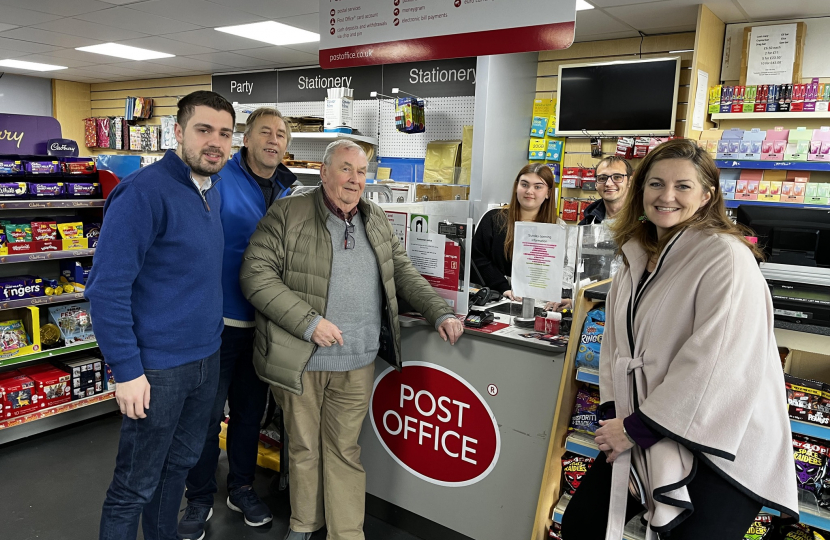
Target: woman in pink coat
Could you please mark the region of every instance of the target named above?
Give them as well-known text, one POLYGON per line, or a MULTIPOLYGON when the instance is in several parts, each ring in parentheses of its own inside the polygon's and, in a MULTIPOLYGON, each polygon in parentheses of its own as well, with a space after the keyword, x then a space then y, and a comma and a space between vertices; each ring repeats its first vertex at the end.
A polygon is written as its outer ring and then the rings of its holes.
POLYGON ((615 276, 606 304, 606 324, 600 358, 601 427, 595 434, 601 453, 569 504, 562 520, 563 537, 571 540, 621 540, 625 522, 644 510, 649 525, 647 538, 741 540, 763 505, 794 517, 799 513, 783 375, 773 332, 773 309, 768 289, 756 262, 762 254, 744 239, 745 232, 732 223, 725 212, 717 168, 711 157, 690 140, 678 139, 661 144, 643 160, 633 178, 626 205, 613 228, 625 264, 615 276))

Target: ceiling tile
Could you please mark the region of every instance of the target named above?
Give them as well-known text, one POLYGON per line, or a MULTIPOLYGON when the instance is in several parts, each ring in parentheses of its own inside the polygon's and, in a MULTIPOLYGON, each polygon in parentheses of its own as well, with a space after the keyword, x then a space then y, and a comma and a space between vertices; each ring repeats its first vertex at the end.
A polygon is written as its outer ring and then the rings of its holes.
POLYGON ((5 59, 16 59, 27 55, 31 53, 20 51, 14 51, 6 49, 0 49, 0 60, 5 59))
POLYGON ((166 65, 167 66, 177 67, 184 71, 199 71, 205 73, 210 73, 214 71, 221 70, 227 71, 227 66, 193 59, 188 57, 176 57, 174 58, 155 59, 147 62, 149 63, 166 65))
MULTIPOLYGON (((614 7, 625 5, 633 5, 654 2, 662 0, 586 0, 597 8, 601 8, 614 7)), ((577 15, 586 11, 592 11, 590 10, 585 10, 577 13, 577 15)))
POLYGON ((16 28, 18 27, 15 25, 0 23, 0 32, 7 30, 10 30, 16 28))
POLYGON ((136 10, 195 24, 206 27, 213 27, 235 25, 261 21, 262 17, 203 0, 154 0, 129 6, 136 10))
POLYGON ((777 20, 791 18, 803 18, 825 16, 830 16, 830 3, 825 0, 789 0, 785 1, 771 0, 736 0, 748 14, 752 20, 761 21, 777 20))
POLYGON ((160 73, 163 71, 159 69, 160 65, 156 64, 152 64, 146 61, 124 61, 114 64, 109 64, 105 66, 99 66, 103 68, 116 68, 115 71, 125 70, 133 72, 142 76, 138 78, 144 78, 143 74, 150 73, 160 73))
POLYGON ((282 0, 278 2, 273 0, 208 0, 214 3, 219 4, 274 20, 281 17, 287 17, 305 14, 318 14, 319 3, 307 0, 282 0))
POLYGON ((170 18, 151 14, 124 7, 118 7, 81 15, 75 18, 106 26, 131 30, 137 28, 154 35, 161 35, 199 29, 199 26, 185 22, 174 20, 170 18))
POLYGON ((294 50, 308 53, 316 56, 319 52, 320 42, 310 42, 312 43, 293 44, 284 46, 280 46, 281 48, 294 50))
POLYGON ((745 13, 734 3, 730 0, 721 0, 711 1, 706 4, 719 19, 728 24, 731 23, 748 22, 749 20, 745 13))
POLYGON ((60 49, 61 47, 26 41, 22 41, 18 39, 6 38, 0 36, 0 49, 14 50, 29 53, 41 53, 53 51, 60 49))
POLYGON ((37 25, 34 28, 97 40, 105 42, 145 37, 149 34, 118 28, 112 28, 105 25, 97 24, 82 20, 72 18, 70 19, 63 19, 37 25))
POLYGON ((315 65, 318 61, 318 55, 310 53, 299 51, 284 47, 272 46, 256 49, 249 49, 238 51, 238 53, 275 63, 284 63, 310 65, 315 65))
POLYGON ((88 66, 94 65, 92 62, 62 58, 54 56, 50 54, 32 54, 16 58, 16 59, 24 61, 65 66, 71 68, 87 67, 88 66))
POLYGON ((167 35, 168 38, 191 44, 198 45, 221 51, 231 51, 243 49, 258 48, 265 45, 263 42, 245 38, 218 31, 212 28, 207 28, 193 31, 167 35))
POLYGON ((678 2, 670 0, 622 7, 609 8, 605 10, 609 14, 638 30, 645 31, 669 31, 664 29, 680 27, 694 30, 696 24, 698 7, 694 5, 682 5, 678 6, 678 2))
POLYGON ((316 33, 319 32, 320 20, 317 12, 312 14, 301 15, 289 17, 284 17, 277 19, 278 22, 298 28, 316 33))
POLYGON ((21 3, 24 3, 26 9, 32 10, 59 16, 70 17, 111 7, 111 4, 94 0, 0 0, 0 4, 7 5, 14 7, 21 7, 21 3))
POLYGON ((101 42, 101 40, 92 39, 64 34, 55 32, 28 27, 22 28, 22 27, 4 32, 0 32, 0 37, 39 43, 56 46, 62 48, 73 48, 97 44, 101 42))
POLYGON ((256 67, 267 66, 269 61, 249 56, 243 56, 244 52, 242 51, 243 55, 229 52, 219 52, 196 55, 190 55, 189 57, 197 60, 209 62, 217 64, 222 64, 234 68, 246 69, 256 67))
POLYGON ((48 53, 48 55, 59 59, 78 60, 76 61, 86 62, 97 65, 123 62, 125 59, 116 57, 94 54, 83 51, 79 51, 69 48, 71 49, 59 49, 48 53))
POLYGON ((6 6, 2 6, 2 21, 9 24, 25 26, 43 23, 62 18, 60 15, 52 15, 18 7, 6 6))
POLYGON ((576 36, 602 34, 618 32, 631 32, 633 28, 616 20, 607 14, 599 10, 585 10, 577 12, 576 25, 576 36))
POLYGON ((210 52, 214 52, 215 48, 187 43, 168 38, 173 36, 167 36, 163 37, 155 37, 141 38, 129 40, 119 40, 118 43, 131 46, 144 48, 152 50, 180 56, 194 54, 200 54, 210 52))
POLYGON ((152 71, 139 70, 132 66, 126 67, 123 65, 108 64, 99 66, 87 67, 83 69, 89 71, 93 71, 101 77, 107 78, 110 75, 132 75, 134 79, 141 79, 146 78, 148 74, 153 73, 152 71))

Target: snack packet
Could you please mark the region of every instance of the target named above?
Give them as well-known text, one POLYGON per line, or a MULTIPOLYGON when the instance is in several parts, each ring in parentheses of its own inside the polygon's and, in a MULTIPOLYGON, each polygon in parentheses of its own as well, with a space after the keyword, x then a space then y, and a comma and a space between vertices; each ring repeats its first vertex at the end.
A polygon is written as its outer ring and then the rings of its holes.
POLYGON ((597 410, 599 403, 599 390, 583 388, 578 389, 575 405, 570 424, 569 431, 575 431, 593 435, 599 427, 597 415, 597 410))
POLYGON ((605 309, 603 307, 589 311, 585 320, 575 361, 577 367, 586 367, 598 370, 601 345, 604 332, 605 322, 605 309))
POLYGON ((564 492, 573 495, 580 484, 584 476, 595 461, 591 458, 574 454, 570 452, 566 452, 561 458, 563 479, 562 486, 564 492))
POLYGON ((773 516, 765 513, 761 513, 757 517, 744 536, 744 540, 770 540, 774 533, 773 516))
POLYGON ((0 349, 4 352, 15 350, 29 346, 30 342, 26 333, 22 320, 13 320, 0 322, 0 349))
POLYGON ((44 240, 57 240, 57 226, 56 222, 38 222, 32 222, 31 224, 33 239, 37 241, 44 240))
POLYGON ((61 223, 57 224, 58 231, 63 239, 78 239, 83 238, 83 222, 71 222, 69 223, 61 223))
POLYGON ((30 224, 9 224, 5 226, 6 239, 9 243, 30 242, 33 240, 32 235, 32 229, 30 224))

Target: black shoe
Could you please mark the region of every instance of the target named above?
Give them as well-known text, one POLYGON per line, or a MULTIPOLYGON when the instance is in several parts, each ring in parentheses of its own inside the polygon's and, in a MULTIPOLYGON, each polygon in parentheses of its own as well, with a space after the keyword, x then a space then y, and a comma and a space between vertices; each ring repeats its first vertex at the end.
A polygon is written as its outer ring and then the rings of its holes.
POLYGON ((184 510, 184 515, 179 522, 177 529, 179 540, 203 540, 205 536, 205 527, 206 523, 211 517, 213 513, 212 507, 188 505, 184 510))
POLYGON ((244 487, 232 490, 229 495, 227 502, 228 507, 232 510, 243 513, 245 524, 255 527, 264 525, 270 522, 273 516, 268 508, 260 499, 251 487, 244 487))

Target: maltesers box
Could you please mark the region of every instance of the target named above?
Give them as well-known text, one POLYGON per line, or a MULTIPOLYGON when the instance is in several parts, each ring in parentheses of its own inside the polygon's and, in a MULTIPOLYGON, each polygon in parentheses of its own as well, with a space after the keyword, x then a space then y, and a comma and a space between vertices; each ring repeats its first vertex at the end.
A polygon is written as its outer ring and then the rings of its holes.
POLYGON ((24 375, 13 377, 0 380, 0 419, 6 419, 15 417, 32 412, 37 409, 35 383, 28 377, 24 375))
POLYGON ((71 401, 70 374, 54 367, 51 369, 32 373, 28 375, 35 383, 37 399, 37 407, 42 409, 51 407, 71 401))

